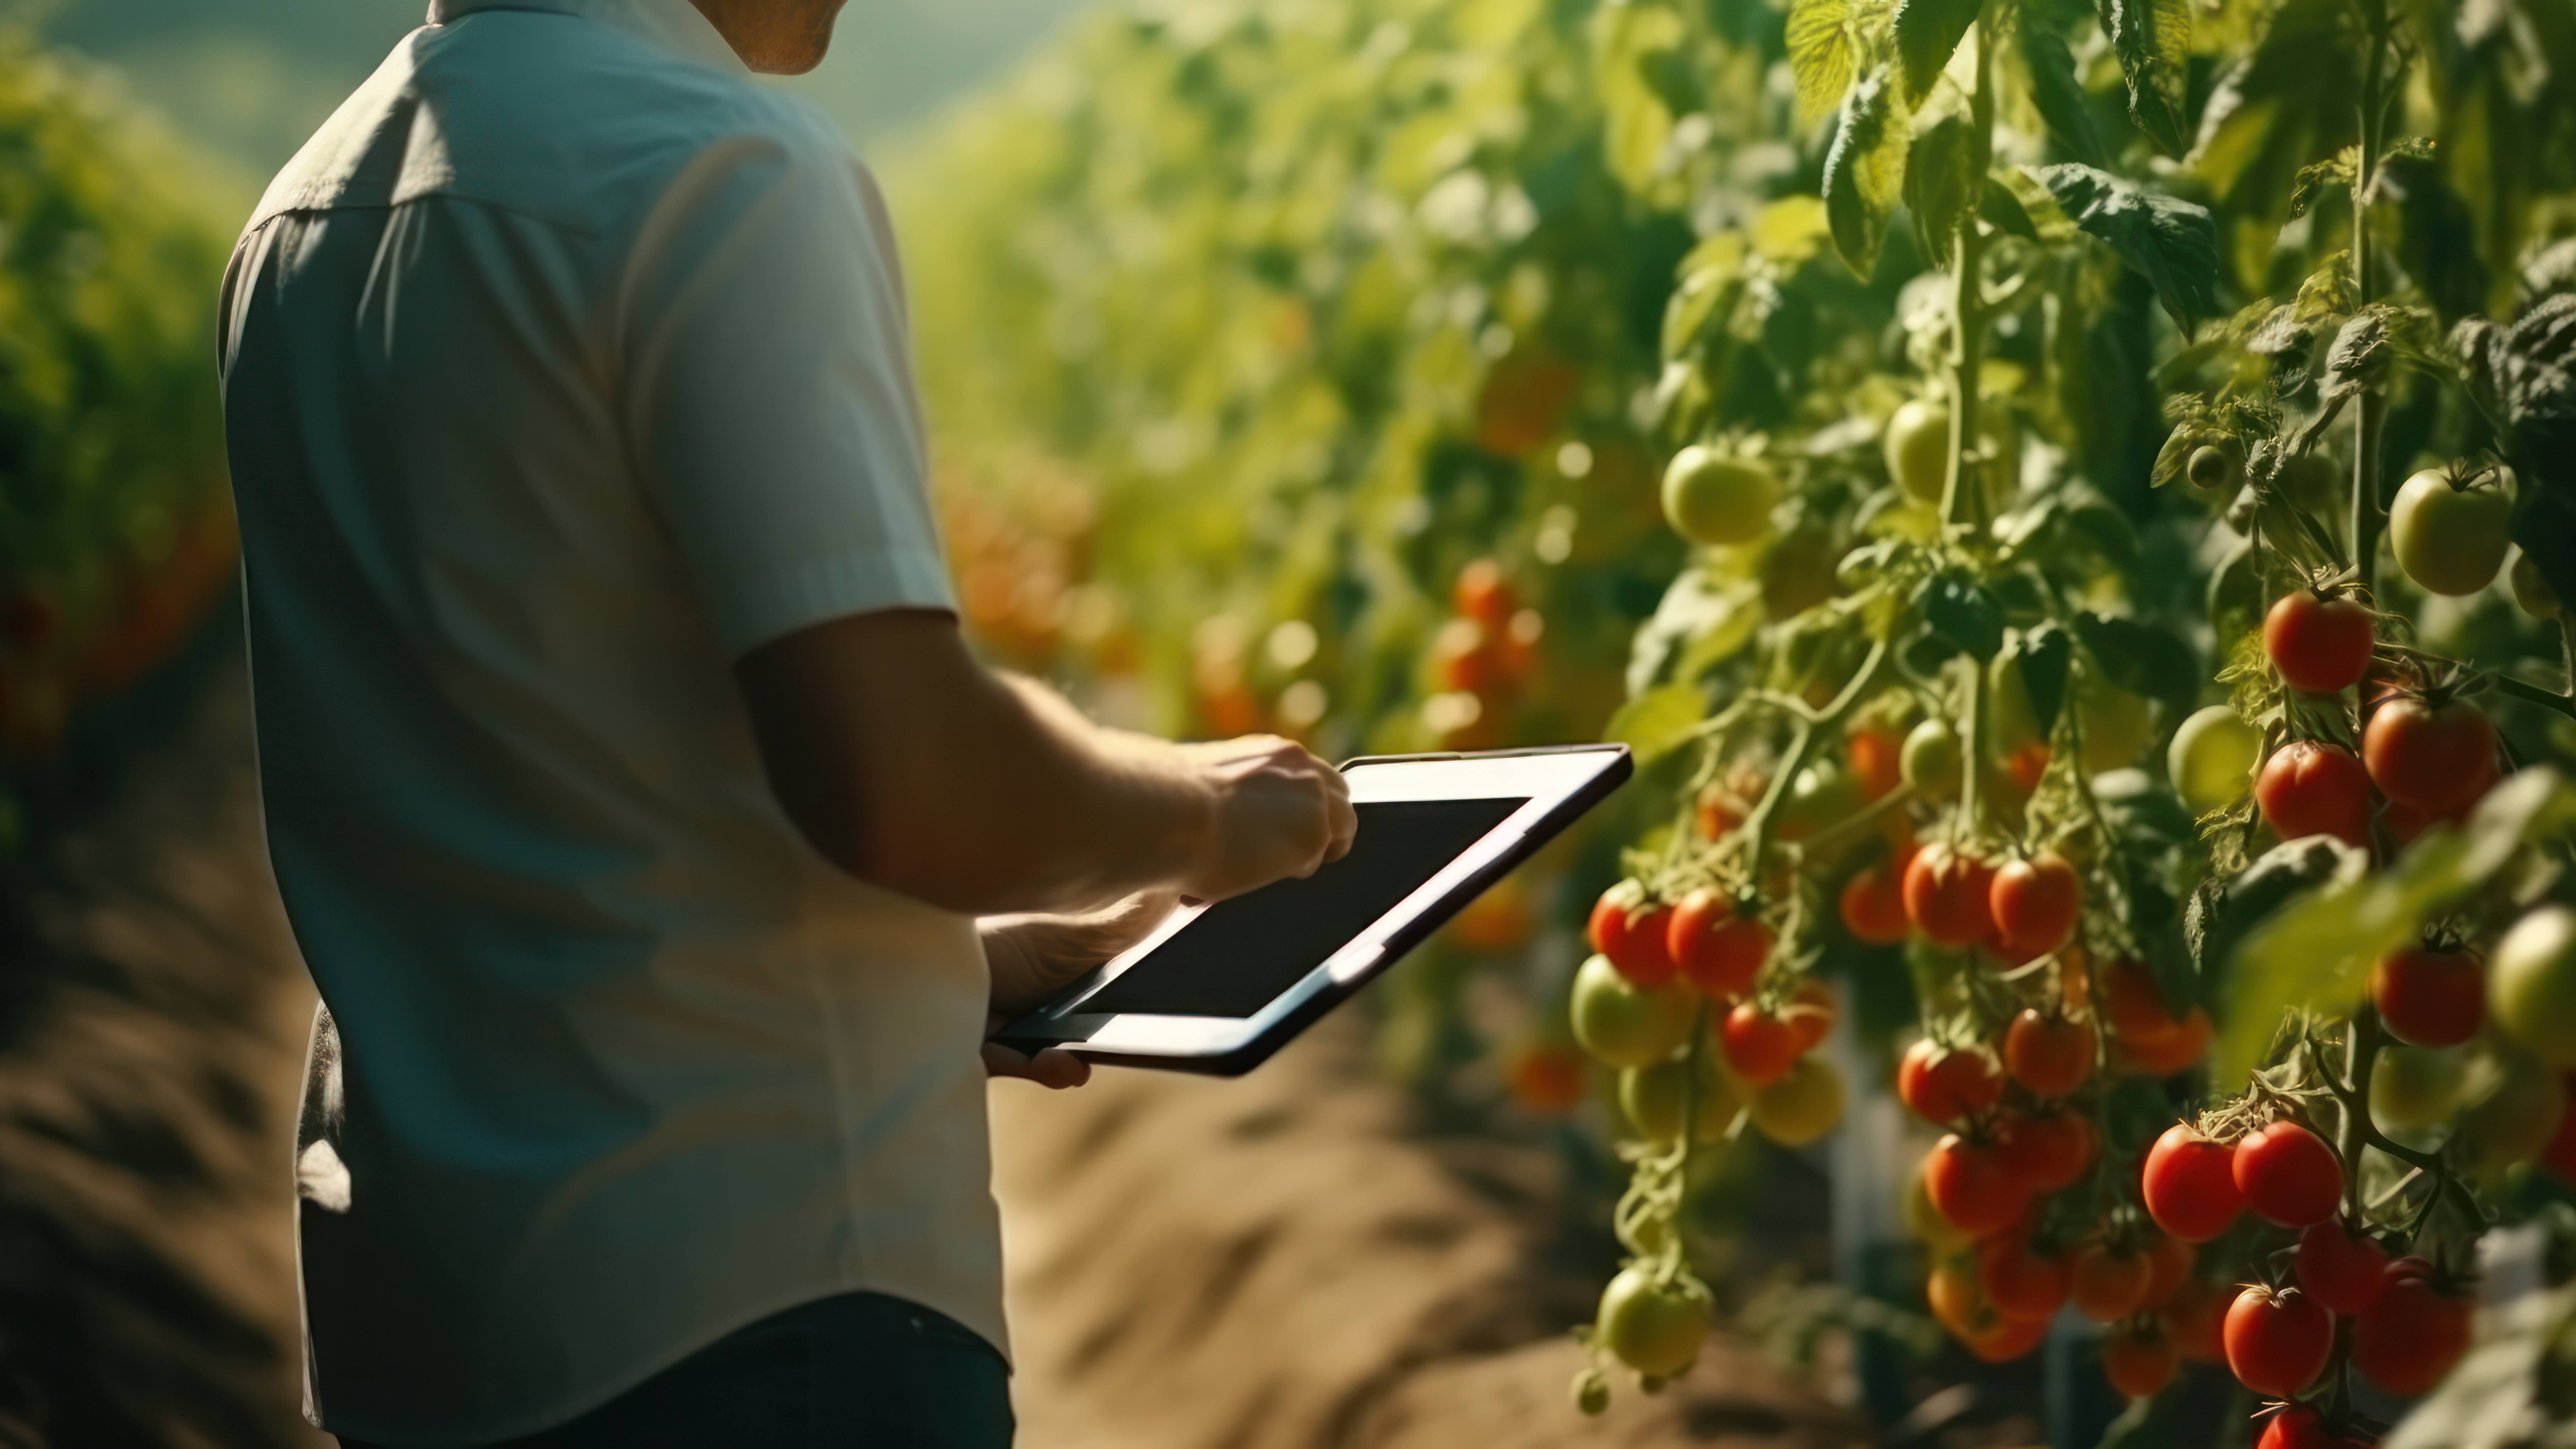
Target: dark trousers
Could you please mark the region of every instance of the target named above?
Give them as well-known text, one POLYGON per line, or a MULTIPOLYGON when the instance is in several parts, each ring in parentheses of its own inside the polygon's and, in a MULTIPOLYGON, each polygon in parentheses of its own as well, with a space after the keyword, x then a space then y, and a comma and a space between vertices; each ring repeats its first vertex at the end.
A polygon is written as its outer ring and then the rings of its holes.
MULTIPOLYGON (((817 1300, 737 1330, 581 1418, 491 1449, 1007 1449, 1014 1435, 1006 1364, 996 1349, 964 1326, 930 1309, 882 1294, 856 1293, 817 1300)), ((341 1439, 342 1449, 374 1449, 361 1441, 341 1439)))

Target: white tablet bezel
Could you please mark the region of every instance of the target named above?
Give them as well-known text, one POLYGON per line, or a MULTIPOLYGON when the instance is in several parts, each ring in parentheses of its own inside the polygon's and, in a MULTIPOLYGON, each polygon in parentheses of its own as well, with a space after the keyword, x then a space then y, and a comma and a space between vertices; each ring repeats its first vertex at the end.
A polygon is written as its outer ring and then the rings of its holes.
POLYGON ((1354 761, 1346 770, 1353 802, 1526 797, 1524 804, 1253 1017, 1231 1018, 1081 1012, 1081 1005, 1209 909, 1205 904, 1178 909, 1146 939, 1102 966, 1051 1005, 1008 1027, 1001 1037, 1028 1042, 1057 1042, 1079 1054, 1138 1060, 1222 1057, 1245 1050, 1321 996, 1350 989, 1390 963, 1390 949, 1410 925, 1518 853, 1547 820, 1588 792, 1597 794, 1603 776, 1623 766, 1627 752, 1618 745, 1552 751, 1354 761))

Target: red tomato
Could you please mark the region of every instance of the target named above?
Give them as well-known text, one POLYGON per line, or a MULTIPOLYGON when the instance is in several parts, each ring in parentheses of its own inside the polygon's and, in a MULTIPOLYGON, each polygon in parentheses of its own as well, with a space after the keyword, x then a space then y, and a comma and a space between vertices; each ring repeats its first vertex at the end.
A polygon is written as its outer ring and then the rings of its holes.
POLYGON ((2002 1074, 1982 1051, 1945 1049, 1925 1038, 1910 1046, 1898 1066, 1897 1085, 1900 1099, 1926 1121, 1945 1126, 1993 1106, 2002 1093, 2002 1074))
POLYGON ((1878 729, 1866 729, 1853 732, 1846 743, 1852 778, 1857 784, 1864 800, 1875 801, 1885 796, 1902 782, 1901 763, 1901 740, 1894 732, 1878 729))
POLYGON ((2006 760, 2007 775, 2024 798, 2035 792, 2051 759, 2051 750, 2045 743, 2031 742, 2014 749, 2006 760))
POLYGON ((1502 633, 1518 607, 1517 598, 1500 565, 1490 558, 1474 560, 1461 569, 1453 589, 1453 606, 1457 616, 1475 621, 1496 634, 1502 633))
POLYGON ((2246 1207, 2276 1226, 2303 1227, 2331 1219, 2340 1207, 2345 1185, 2343 1169, 2332 1148, 2304 1125, 2281 1119, 2238 1140, 2232 1160, 2232 1175, 2246 1207))
POLYGON ((2149 1230, 2142 1237, 2142 1245, 2153 1270, 2147 1292, 2141 1306, 2150 1309, 2161 1309, 2172 1303, 2188 1281, 2197 1256, 2193 1247, 2158 1231, 2149 1230))
POLYGON ((1901 863, 1865 868, 1848 881, 1840 894, 1840 915, 1846 929, 1855 940, 1872 945, 1901 945, 1911 933, 1911 922, 1904 903, 1901 863))
POLYGON ((2225 1312, 2231 1301, 2227 1291, 2200 1279, 2186 1279, 2159 1317, 2183 1357, 2188 1361, 2213 1363, 2223 1361, 2222 1327, 2225 1312))
POLYGON ((2227 1365, 2245 1386, 2262 1397, 2289 1398, 2315 1380, 2326 1366, 2333 1345, 2333 1315, 2319 1303, 2295 1288, 2276 1290, 2257 1285, 2242 1290, 2228 1310, 2221 1330, 2227 1365))
POLYGON ((2214 1033, 2213 1024, 2204 1009, 2195 1006, 2171 1034, 2144 1043, 2114 1042, 2113 1066, 2125 1074, 2165 1078, 2189 1069, 2203 1060, 2214 1033))
POLYGON ((1909 918, 1935 943, 1956 948, 1981 941, 1992 935, 1994 925, 1989 902, 1993 872, 1984 862, 1958 853, 1947 845, 1934 844, 1919 851, 1905 869, 1902 891, 1909 918))
POLYGON ((1793 1031, 1801 1054, 1814 1051, 1830 1033, 1836 1017, 1837 1003, 1830 987, 1820 980, 1808 979, 1797 988, 1790 1004, 1781 1014, 1793 1031))
POLYGON ((1973 1257, 1952 1255, 1936 1264, 1926 1280, 1926 1301, 1934 1319, 1963 1343, 1976 1335, 1996 1315, 1984 1299, 1973 1257))
POLYGON ((2370 995, 2391 1035, 2408 1045, 2445 1048, 2463 1043, 2475 1035, 2485 1020, 2487 989, 2485 967, 2465 953, 2406 948, 2385 955, 2374 965, 2370 978, 2370 995))
POLYGON ((2380 704, 2371 716, 2363 734, 2363 754, 2371 781, 2391 800, 2438 817, 2475 802, 2495 780, 2497 739, 2493 724, 2484 712, 2464 700, 2450 700, 2437 709, 2418 696, 2402 695, 2380 704))
POLYGON ((2330 1311, 2345 1316, 2359 1316, 2373 1306, 2383 1288, 2388 1259, 2382 1246, 2370 1236, 2352 1233, 2341 1221, 2330 1220, 2310 1225, 2302 1234, 2296 1250, 2295 1265, 2299 1285, 2330 1311))
POLYGON ((2070 1097, 2091 1075, 2096 1053, 2096 1036, 2089 1024, 2063 1016, 2044 1015, 2035 1008, 2026 1008, 2017 1015, 2006 1032, 2002 1056, 2007 1072, 2036 1096, 2044 1099, 2070 1097))
POLYGON ((2097 980, 2100 1015, 2114 1035, 2132 1045, 2164 1039, 2174 1035, 2180 1024, 2167 1005, 2152 975, 2139 963, 2116 960, 2102 970, 2097 980))
POLYGON ((2369 666, 2375 641, 2373 619, 2367 610, 2346 597, 2326 598, 2302 588, 2282 597, 2270 610, 2263 629, 2265 652, 2291 688, 2314 693, 2337 693, 2360 682, 2369 666))
POLYGON ((2078 1313, 2098 1323, 2109 1323, 2128 1317, 2143 1305, 2153 1280, 2154 1268, 2148 1254, 2132 1249, 2116 1249, 2105 1243, 2092 1243, 2078 1251, 2073 1266, 2071 1296, 2078 1313))
POLYGON ((1733 1073, 1748 1086, 1764 1087, 1786 1076, 1801 1054, 1795 1027, 1748 1001, 1738 1003, 1727 1015, 1721 1030, 1722 1050, 1733 1073))
POLYGON ((1579 1107, 1588 1093, 1588 1065, 1584 1054, 1572 1048, 1552 1046, 1531 1046, 1513 1056, 1506 1077, 1512 1096, 1523 1109, 1542 1116, 1563 1116, 1579 1107))
POLYGON ((2556 1175, 2564 1182, 2576 1184, 2576 1072, 2561 1076, 2567 1099, 2567 1110, 2561 1114, 2560 1123, 2551 1141, 2543 1150, 2537 1160, 2540 1166, 2556 1175))
POLYGON ((2205 1243, 2227 1230, 2243 1207, 2242 1195, 2235 1183, 2232 1151, 2185 1124, 2176 1124, 2160 1136, 2146 1156, 2142 1176, 2142 1195, 2151 1218, 2169 1234, 2187 1243, 2205 1243))
POLYGON ((1668 948, 1670 910, 1648 900, 1640 883, 1625 880, 1606 891, 1593 908, 1586 931, 1593 949, 1605 957, 1632 983, 1649 991, 1670 981, 1677 969, 1668 948))
POLYGON ((2069 1266, 2062 1256, 2037 1253, 2023 1234, 2007 1233, 1985 1240, 1977 1250, 1979 1282, 1985 1297, 1998 1312, 2008 1317, 2046 1319, 2054 1315, 2067 1298, 2070 1282, 2069 1266))
POLYGON ((2033 858, 2009 862, 1993 874, 1988 904, 1997 934, 2004 944, 2034 956, 2058 949, 2072 935, 2080 908, 2081 886, 2075 869, 2056 852, 2044 852, 2033 858))
POLYGON ((1994 1150, 2015 1178, 2034 1193, 2055 1191, 2074 1185, 2091 1166, 2098 1142, 2091 1122, 2083 1115, 2063 1109, 2006 1118, 1995 1127, 1994 1150))
POLYGON ((2158 1327, 2150 1326, 2143 1329, 2122 1329, 2105 1336, 2101 1348, 2104 1374, 2114 1388, 2133 1398, 2152 1397, 2170 1384, 2179 1371, 2180 1357, 2176 1346, 2158 1327))
POLYGON ((2332 1449, 2334 1442, 2316 1411, 2302 1404, 2292 1403, 2270 1416, 2255 1449, 2332 1449))
POLYGON ((1772 933, 1758 918, 1738 914, 1735 902, 1724 892, 1709 886, 1692 891, 1669 914, 1665 943, 1668 956, 1683 979, 1711 998, 1730 999, 1749 994, 1772 948, 1772 933))
POLYGON ((2255 784, 2255 797, 2264 821, 2285 841, 2319 834, 2330 835, 2357 847, 2367 847, 2369 836, 2371 779, 2360 763, 2339 746, 2304 740, 2287 745, 2267 760, 2255 784))
POLYGON ((1990 1147, 1970 1142, 1954 1133, 1944 1137, 1927 1156, 1924 1169, 1925 1189, 1935 1208, 1956 1227, 1977 1237, 1989 1236, 2015 1223, 2027 1205, 2029 1194, 1990 1147))
POLYGON ((2022 1357, 2037 1347, 2047 1334, 2050 1325, 2047 1319, 2015 1319, 1998 1314, 1990 1326, 1964 1343, 1970 1352, 1986 1363, 1999 1364, 2022 1357))
POLYGON ((2468 1347, 2471 1331, 2471 1302, 2440 1290, 2429 1278, 2400 1270, 2409 1259, 2390 1264, 2378 1300, 2359 1319, 2354 1333, 2352 1362, 2382 1388, 2396 1395, 2410 1397, 2426 1394, 2450 1373, 2468 1347))

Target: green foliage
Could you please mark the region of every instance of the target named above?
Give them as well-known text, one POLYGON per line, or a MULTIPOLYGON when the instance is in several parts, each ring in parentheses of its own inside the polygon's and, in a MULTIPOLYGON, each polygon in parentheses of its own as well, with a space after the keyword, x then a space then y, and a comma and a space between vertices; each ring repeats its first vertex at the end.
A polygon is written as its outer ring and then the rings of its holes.
POLYGON ((1865 280, 1872 274, 1888 221, 1903 194, 1911 136, 1906 113, 1886 66, 1873 71, 1847 98, 1823 171, 1822 190, 1836 250, 1853 272, 1865 280))
MULTIPOLYGON (((183 152, 126 112, 126 102, 110 87, 38 52, 24 34, 0 27, 0 778, 25 774, 56 757, 78 696, 120 687, 160 660, 229 572, 232 542, 214 367, 213 308, 227 237, 183 152)), ((17 806, 0 784, 0 819, 16 820, 17 806)))
POLYGON ((2576 785, 2546 766, 2521 771, 2491 792, 2464 826, 2433 825, 2391 864, 2373 873, 2359 853, 2343 851, 2328 883, 2281 906, 2276 893, 2256 888, 2254 901, 2234 903, 2232 912, 2259 921, 2236 950, 2229 971, 2229 999, 2215 1067, 2222 1080, 2236 1080, 2262 1057, 2287 1012, 2308 1009, 2337 1012, 2359 999, 2370 965, 2388 952, 2416 941, 2428 924, 2469 908, 2481 891, 2500 890, 2504 912, 2514 909, 2515 865, 2526 882, 2535 863, 2526 847, 2561 841, 2576 831, 2576 785))

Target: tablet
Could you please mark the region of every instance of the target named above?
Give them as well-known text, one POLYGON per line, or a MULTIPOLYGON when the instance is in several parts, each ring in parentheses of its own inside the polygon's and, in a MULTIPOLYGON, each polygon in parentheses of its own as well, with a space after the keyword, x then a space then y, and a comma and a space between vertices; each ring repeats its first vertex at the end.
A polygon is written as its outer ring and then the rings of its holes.
POLYGON ((1284 880, 1227 901, 1179 908, 1143 941, 1095 971, 1040 1010, 1006 1027, 994 1039, 1024 1053, 1058 1045, 1096 1062, 1232 1076, 1248 1071, 1388 967, 1628 778, 1634 768, 1626 746, 1613 744, 1510 751, 1361 758, 1344 766, 1359 824, 1351 852, 1305 879, 1284 880))

